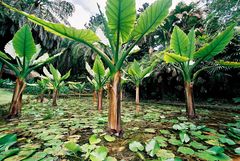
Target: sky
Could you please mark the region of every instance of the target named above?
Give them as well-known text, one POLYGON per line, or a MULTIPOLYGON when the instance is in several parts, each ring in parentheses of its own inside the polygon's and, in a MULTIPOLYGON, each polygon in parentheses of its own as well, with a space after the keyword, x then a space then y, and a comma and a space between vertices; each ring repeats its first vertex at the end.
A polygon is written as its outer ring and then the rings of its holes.
MULTIPOLYGON (((71 25, 74 27, 79 29, 84 28, 84 24, 86 24, 89 20, 91 16, 96 14, 97 12, 98 14, 97 2, 100 6, 102 11, 104 11, 106 0, 67 0, 75 5, 75 11, 73 14, 73 16, 68 19, 71 25)), ((136 9, 140 8, 142 5, 143 4, 146 2, 150 4, 154 2, 156 0, 136 0, 136 9)), ((197 0, 173 0, 173 4, 171 8, 173 9, 179 2, 183 1, 188 4, 197 0)))

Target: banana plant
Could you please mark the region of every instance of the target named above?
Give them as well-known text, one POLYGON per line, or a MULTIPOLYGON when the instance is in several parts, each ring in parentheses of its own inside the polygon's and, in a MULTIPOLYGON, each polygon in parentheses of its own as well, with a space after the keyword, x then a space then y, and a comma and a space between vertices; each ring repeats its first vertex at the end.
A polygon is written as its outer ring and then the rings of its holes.
POLYGON ((47 90, 49 90, 48 86, 50 81, 48 78, 42 78, 39 80, 37 80, 37 85, 40 90, 40 92, 39 99, 42 104, 44 100, 44 95, 47 90))
POLYGON ((6 44, 5 49, 5 53, 0 51, 0 61, 4 64, 15 73, 16 79, 16 83, 11 103, 10 108, 9 118, 16 117, 20 115, 22 106, 22 97, 24 90, 26 86, 26 79, 29 74, 36 69, 49 62, 61 54, 62 53, 49 57, 47 53, 39 57, 39 52, 40 54, 41 49, 40 45, 35 45, 32 35, 30 27, 28 25, 24 25, 21 29, 19 29, 10 42, 6 44))
POLYGON ((226 46, 232 38, 234 33, 234 25, 231 25, 217 36, 213 40, 196 51, 195 41, 195 33, 193 28, 187 35, 178 27, 176 25, 171 36, 170 45, 170 50, 164 52, 164 59, 167 63, 171 63, 177 69, 181 72, 184 80, 185 89, 186 103, 186 109, 187 115, 191 118, 197 117, 196 116, 194 103, 193 92, 193 86, 195 81, 197 77, 202 71, 215 67, 216 66, 210 66, 206 65, 206 66, 200 69, 196 70, 195 68, 202 62, 211 60, 215 56, 222 52, 226 46))
POLYGON ((86 86, 85 82, 81 83, 82 82, 68 82, 68 84, 70 88, 70 89, 74 89, 78 91, 79 95, 79 99, 81 96, 81 92, 82 94, 86 86))
POLYGON ((92 78, 91 80, 88 76, 87 78, 89 81, 93 86, 95 91, 96 91, 98 99, 97 107, 100 114, 102 111, 102 102, 103 92, 103 88, 106 84, 108 80, 110 75, 108 67, 106 70, 104 66, 104 65, 99 56, 96 56, 92 70, 88 63, 86 63, 86 69, 91 76, 92 78))
POLYGON ((53 98, 52 106, 57 106, 57 99, 59 92, 60 88, 65 85, 64 79, 65 80, 70 76, 71 70, 69 70, 66 74, 62 76, 60 72, 56 69, 54 68, 52 64, 50 64, 50 73, 45 66, 43 69, 43 74, 44 72, 45 76, 40 76, 44 79, 48 79, 49 80, 48 87, 49 89, 53 91, 53 93, 52 100, 53 98))
POLYGON ((77 29, 59 24, 48 22, 34 16, 21 11, 14 8, 1 1, 0 3, 6 7, 27 17, 31 21, 41 26, 46 30, 55 34, 62 37, 77 41, 84 44, 92 49, 96 53, 100 56, 109 69, 111 74, 110 81, 109 89, 110 96, 109 103, 108 128, 110 132, 119 135, 121 131, 121 102, 120 98, 121 88, 121 70, 124 62, 129 54, 132 50, 142 39, 146 35, 152 32, 161 25, 166 17, 168 16, 169 10, 172 4, 172 0, 157 0, 144 11, 140 15, 137 20, 136 13, 136 4, 135 0, 107 0, 106 5, 106 14, 104 15, 101 11, 99 6, 99 11, 103 21, 104 27, 104 32, 105 36, 108 41, 105 45, 110 48, 104 51, 103 51, 95 45, 101 41, 94 31, 87 29, 77 29))
MULTIPOLYGON (((147 77, 149 77, 154 69, 154 68, 157 64, 157 62, 154 62, 149 66, 145 68, 143 66, 142 67, 140 63, 135 60, 134 61, 130 66, 128 69, 127 74, 128 72, 128 76, 130 80, 136 87, 136 96, 135 101, 137 105, 139 105, 140 101, 139 103, 139 87, 142 83, 142 80, 147 77)), ((136 106, 137 107, 136 110, 137 114, 140 111, 139 106, 136 106)))

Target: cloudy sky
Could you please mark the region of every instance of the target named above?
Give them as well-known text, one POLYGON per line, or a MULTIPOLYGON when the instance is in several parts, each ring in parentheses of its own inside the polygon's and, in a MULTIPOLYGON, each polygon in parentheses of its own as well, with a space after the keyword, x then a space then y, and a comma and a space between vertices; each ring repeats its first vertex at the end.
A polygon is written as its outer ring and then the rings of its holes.
MULTIPOLYGON (((100 5, 102 10, 104 11, 105 5, 106 0, 67 0, 71 2, 75 5, 75 10, 76 10, 72 17, 69 18, 69 23, 70 21, 71 25, 77 28, 84 28, 84 24, 88 22, 91 16, 96 14, 97 12, 98 14, 97 3, 101 4, 100 5)), ((156 0, 136 0, 136 6, 137 10, 139 8, 146 2, 150 3, 150 4, 154 2, 156 0)), ((172 8, 173 8, 181 1, 183 1, 188 4, 193 1, 196 1, 194 0, 173 0, 173 3, 172 8)))

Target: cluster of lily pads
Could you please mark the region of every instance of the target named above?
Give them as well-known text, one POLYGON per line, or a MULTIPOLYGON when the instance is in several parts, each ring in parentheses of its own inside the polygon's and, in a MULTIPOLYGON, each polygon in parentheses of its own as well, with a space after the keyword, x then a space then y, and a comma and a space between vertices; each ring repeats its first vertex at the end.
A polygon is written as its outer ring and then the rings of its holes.
MULTIPOLYGON (((216 160, 230 160, 235 157, 239 156, 240 124, 239 115, 222 111, 218 112, 214 111, 214 116, 211 111, 198 109, 202 117, 194 121, 189 122, 185 116, 178 117, 185 112, 182 107, 166 106, 150 103, 152 104, 145 103, 141 104, 143 109, 139 115, 135 115, 135 103, 124 101, 122 106, 123 118, 122 116, 123 125, 126 127, 122 137, 118 138, 111 136, 106 133, 107 112, 107 106, 102 106, 104 111, 100 114, 96 111, 97 107, 88 102, 93 100, 90 98, 81 99, 73 98, 70 99, 60 99, 58 108, 52 108, 51 103, 41 104, 31 99, 27 101, 23 108, 22 119, 12 119, 9 123, 4 122, 0 124, 0 130, 1 136, 10 135, 15 137, 14 141, 7 146, 3 147, 0 140, 0 158, 4 157, 6 161, 26 160, 43 161, 70 160, 110 161, 119 160, 174 160, 188 159, 189 160, 207 160, 211 161, 216 160), (14 150, 14 153, 9 153, 9 150, 14 150)), ((104 100, 104 105, 106 104, 106 100, 104 100)))
MULTIPOLYGON (((168 150, 169 144, 173 145, 178 147, 175 153, 186 155, 188 155, 210 161, 228 161, 233 159, 229 156, 224 153, 225 149, 233 150, 236 155, 240 153, 239 141, 240 139, 240 120, 239 122, 227 124, 227 135, 222 129, 219 134, 216 130, 206 127, 205 125, 197 126, 190 122, 186 122, 175 124, 171 128, 178 133, 178 136, 175 135, 168 130, 160 130, 161 136, 156 136, 148 141, 144 144, 138 141, 133 141, 129 144, 129 148, 131 151, 136 153, 138 157, 142 160, 146 160, 146 155, 148 159, 149 158, 154 158, 159 160, 176 161, 181 161, 181 159, 174 154, 172 150, 168 150), (237 143, 232 139, 236 139, 237 143)), ((149 132, 154 132, 154 130, 146 129, 149 132)), ((180 121, 181 119, 185 120, 184 117, 179 117, 180 121)))

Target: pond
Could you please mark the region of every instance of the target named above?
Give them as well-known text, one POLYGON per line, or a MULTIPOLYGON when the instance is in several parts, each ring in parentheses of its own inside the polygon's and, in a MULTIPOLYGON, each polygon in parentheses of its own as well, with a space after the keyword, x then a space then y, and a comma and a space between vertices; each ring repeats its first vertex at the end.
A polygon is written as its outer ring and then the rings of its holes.
POLYGON ((151 160, 155 159, 162 160, 186 160, 231 160, 231 158, 237 160, 240 146, 240 121, 239 114, 231 112, 196 109, 199 117, 192 121, 188 120, 185 116, 185 108, 181 107, 155 104, 157 103, 141 103, 141 113, 136 115, 135 110, 135 103, 126 101, 122 105, 122 126, 124 131, 122 137, 109 136, 106 132, 108 105, 107 100, 104 100, 104 109, 102 114, 98 113, 96 105, 93 104, 92 98, 87 98, 78 98, 58 99, 58 107, 51 107, 51 102, 39 103, 34 99, 30 99, 26 100, 22 113, 21 119, 14 119, 7 122, 2 122, 0 126, 1 135, 12 133, 17 134, 18 141, 14 146, 19 148, 20 152, 13 156, 6 159, 6 161, 27 160, 83 160, 86 158, 101 160, 101 153, 90 153, 100 146, 107 149, 108 161, 114 158, 127 161, 134 160, 138 161, 142 159, 151 160), (73 144, 83 150, 75 151, 65 144, 73 145, 73 144))

